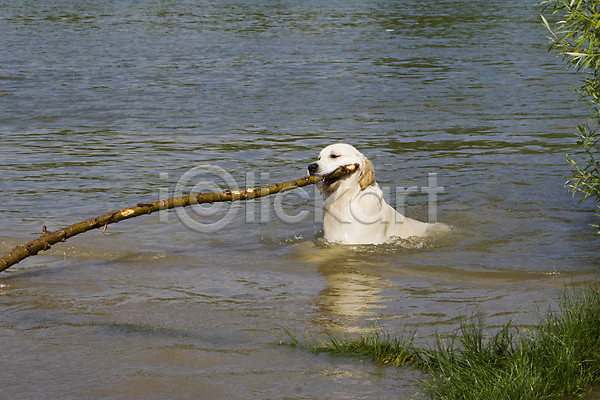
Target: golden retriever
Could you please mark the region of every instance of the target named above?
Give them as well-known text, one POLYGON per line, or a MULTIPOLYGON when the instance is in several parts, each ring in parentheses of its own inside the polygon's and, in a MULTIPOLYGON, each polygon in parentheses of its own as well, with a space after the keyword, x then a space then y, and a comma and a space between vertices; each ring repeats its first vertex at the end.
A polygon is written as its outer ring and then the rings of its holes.
POLYGON ((317 185, 321 192, 326 196, 323 221, 324 239, 329 242, 344 244, 379 244, 387 242, 394 238, 403 238, 425 236, 431 226, 444 224, 429 224, 405 217, 385 202, 382 191, 375 181, 374 169, 370 161, 354 147, 347 144, 339 143, 325 147, 319 154, 317 161, 308 165, 308 174, 316 176, 327 176, 341 166, 358 163, 359 167, 353 174, 343 176, 332 181, 327 179, 320 181, 317 185))

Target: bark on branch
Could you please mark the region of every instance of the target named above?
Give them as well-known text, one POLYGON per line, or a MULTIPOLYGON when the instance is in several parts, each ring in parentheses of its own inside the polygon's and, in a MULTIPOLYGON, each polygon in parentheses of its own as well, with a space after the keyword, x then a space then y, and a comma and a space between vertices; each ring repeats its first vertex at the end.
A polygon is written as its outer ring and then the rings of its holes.
POLYGON ((41 236, 36 239, 23 245, 15 247, 0 258, 0 272, 28 257, 35 255, 41 251, 48 250, 54 244, 65 241, 71 237, 96 228, 106 228, 107 225, 158 211, 197 204, 219 202, 230 202, 258 198, 284 191, 293 189, 313 184, 325 179, 330 180, 352 173, 359 167, 357 163, 340 167, 332 173, 325 177, 309 176, 294 180, 257 189, 250 188, 242 191, 236 191, 226 190, 222 192, 215 192, 203 193, 154 201, 149 203, 139 203, 135 206, 108 213, 80 222, 49 233, 43 225, 41 236))

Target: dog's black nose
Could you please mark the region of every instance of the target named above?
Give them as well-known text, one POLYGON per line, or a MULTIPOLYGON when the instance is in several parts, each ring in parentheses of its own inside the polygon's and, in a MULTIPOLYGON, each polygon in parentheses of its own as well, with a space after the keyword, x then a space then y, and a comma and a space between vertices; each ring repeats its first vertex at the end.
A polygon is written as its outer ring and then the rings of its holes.
POLYGON ((316 163, 312 163, 308 165, 308 168, 309 174, 314 175, 317 171, 319 167, 320 166, 316 163))

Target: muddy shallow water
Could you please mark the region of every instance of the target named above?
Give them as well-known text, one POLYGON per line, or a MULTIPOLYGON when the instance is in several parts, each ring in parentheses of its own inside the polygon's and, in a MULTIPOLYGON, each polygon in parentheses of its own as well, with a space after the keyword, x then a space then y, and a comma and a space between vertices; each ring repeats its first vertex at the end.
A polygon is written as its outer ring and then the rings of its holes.
POLYGON ((435 332, 453 332, 461 316, 479 310, 486 313, 491 326, 511 318, 523 326, 535 323, 538 311, 550 308, 564 286, 599 283, 598 239, 589 224, 597 223, 593 204, 577 203, 563 186, 570 172, 564 153, 575 153, 574 127, 587 117, 569 87, 578 82, 547 49, 546 36, 535 3, 442 1, 419 5, 382 1, 368 6, 362 2, 185 2, 77 2, 65 0, 49 6, 27 1, 1 2, 0 92, 0 251, 38 236, 43 224, 51 230, 112 210, 193 190, 264 185, 299 178, 323 146, 340 140, 355 145, 374 162, 377 180, 389 195, 389 202, 415 219, 431 219, 428 176, 433 173, 443 190, 435 200, 437 219, 454 227, 449 235, 377 246, 339 246, 323 243, 320 223, 322 200, 312 187, 243 204, 213 206, 141 217, 78 236, 0 274, 0 375, 3 397, 17 398, 406 398, 418 392, 419 372, 311 353, 302 348, 279 345, 279 335, 288 330, 308 339, 324 339, 327 333, 352 336, 378 325, 392 332, 417 331, 415 340, 427 344, 435 332))

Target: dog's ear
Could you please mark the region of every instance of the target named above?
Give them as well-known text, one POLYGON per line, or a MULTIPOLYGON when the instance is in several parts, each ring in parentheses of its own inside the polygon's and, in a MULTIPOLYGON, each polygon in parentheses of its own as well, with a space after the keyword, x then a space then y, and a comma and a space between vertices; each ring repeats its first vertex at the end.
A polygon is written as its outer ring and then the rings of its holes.
POLYGON ((363 190, 370 185, 374 183, 375 180, 374 171, 372 164, 367 158, 364 158, 364 165, 361 169, 359 179, 359 183, 361 190, 363 190))

